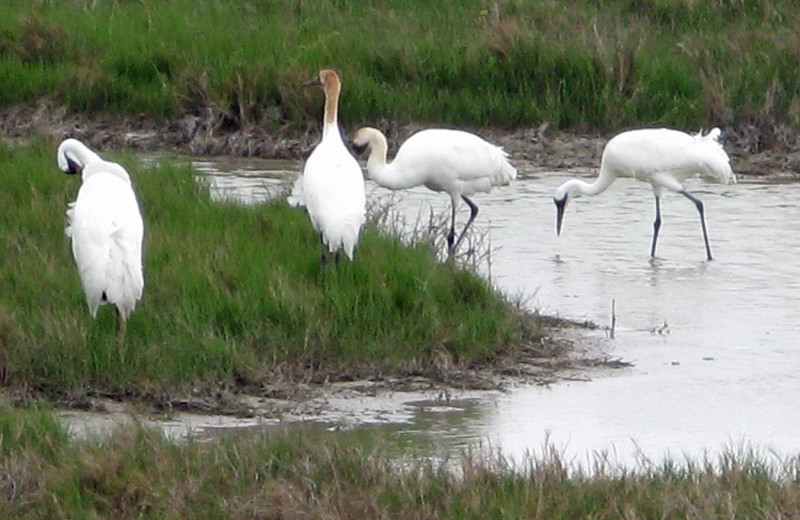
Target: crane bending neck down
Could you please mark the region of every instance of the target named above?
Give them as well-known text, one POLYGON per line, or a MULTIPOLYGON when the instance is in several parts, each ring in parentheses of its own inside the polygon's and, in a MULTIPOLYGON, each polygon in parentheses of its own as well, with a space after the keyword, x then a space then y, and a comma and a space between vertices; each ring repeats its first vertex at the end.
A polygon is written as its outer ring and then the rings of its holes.
POLYGON ((109 304, 116 306, 118 320, 118 346, 124 346, 127 319, 142 296, 144 285, 142 265, 142 246, 144 227, 141 211, 128 174, 124 167, 119 164, 103 160, 99 155, 78 140, 70 138, 60 144, 57 151, 57 162, 60 169, 67 174, 81 174, 82 182, 75 201, 68 205, 66 234, 70 239, 72 251, 86 299, 90 315, 95 318, 99 306, 109 304))
POLYGON ((64 172, 70 174, 82 174, 87 166, 92 163, 103 161, 101 157, 77 139, 69 138, 63 141, 59 146, 57 152, 57 161, 60 169, 64 172))
POLYGON ((410 169, 401 172, 398 168, 399 164, 387 162, 388 143, 384 134, 377 129, 366 127, 359 130, 359 135, 361 140, 357 140, 356 151, 362 153, 368 145, 370 152, 367 162, 367 170, 370 177, 381 186, 393 190, 408 189, 425 183, 427 177, 419 174, 419 170, 410 169), (366 144, 362 145, 364 139, 366 144))
POLYGON ((493 187, 506 185, 517 176, 517 170, 509 163, 507 154, 499 147, 474 134, 460 130, 436 128, 422 130, 412 135, 402 144, 391 162, 387 161, 387 141, 383 133, 373 127, 363 127, 356 131, 353 143, 360 156, 368 147, 370 151, 367 163, 367 174, 380 186, 394 190, 408 189, 417 186, 424 186, 433 191, 447 193, 451 199, 451 219, 447 234, 448 260, 452 260, 468 229, 477 216, 478 206, 469 198, 474 193, 491 191, 493 187), (470 215, 457 239, 455 229, 456 209, 460 199, 469 206, 470 215))
POLYGON ((560 235, 565 210, 569 200, 585 195, 597 195, 605 191, 617 177, 630 177, 651 184, 655 199, 655 214, 653 238, 651 245, 651 257, 655 256, 656 246, 661 225, 660 199, 665 189, 683 195, 694 203, 700 217, 707 259, 712 260, 702 201, 687 191, 681 183, 686 179, 697 175, 723 183, 736 183, 736 177, 730 166, 730 159, 719 142, 720 130, 715 128, 705 135, 701 133, 694 135, 671 129, 643 129, 624 132, 612 138, 605 147, 601 161, 600 173, 594 182, 590 183, 577 179, 568 180, 556 189, 553 199, 557 209, 556 230, 560 235))

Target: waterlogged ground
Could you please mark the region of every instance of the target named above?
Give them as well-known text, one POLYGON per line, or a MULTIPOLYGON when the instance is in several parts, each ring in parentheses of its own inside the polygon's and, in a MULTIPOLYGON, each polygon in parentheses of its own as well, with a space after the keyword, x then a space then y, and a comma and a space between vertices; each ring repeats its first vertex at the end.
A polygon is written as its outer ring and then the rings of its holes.
MULTIPOLYGON (((284 420, 312 421, 324 428, 355 427, 376 428, 395 441, 398 451, 436 457, 472 446, 488 447, 516 459, 551 445, 572 461, 583 464, 602 454, 622 463, 716 453, 743 445, 790 455, 800 451, 800 419, 793 397, 800 386, 800 344, 796 339, 800 279, 794 253, 800 248, 800 224, 796 209, 800 201, 800 184, 745 182, 730 187, 693 181, 687 187, 704 201, 714 261, 706 262, 696 208, 683 197, 667 194, 662 203, 663 222, 656 260, 649 259, 653 212, 653 196, 647 185, 622 179, 601 196, 576 200, 568 207, 561 237, 555 236, 552 192, 570 176, 593 177, 592 171, 541 171, 522 166, 522 176, 512 186, 473 198, 481 210, 474 227, 492 252, 480 268, 506 293, 522 296, 528 305, 550 315, 597 323, 599 330, 582 332, 586 346, 634 364, 630 368, 590 371, 552 385, 512 385, 505 391, 472 392, 430 391, 397 392, 360 383, 338 386, 329 395, 313 397, 284 414, 284 420), (615 320, 614 339, 609 338, 613 307, 615 320)), ((198 161, 196 165, 219 195, 253 203, 279 193, 298 170, 299 162, 239 161, 198 161)), ((276 421, 175 414, 159 425, 173 435, 202 434, 232 427, 270 427, 276 421)), ((399 213, 411 224, 447 210, 448 198, 421 188, 393 196, 399 213)), ((71 411, 75 433, 105 428, 125 418, 98 414, 88 423, 71 411)), ((393 195, 369 183, 371 200, 393 195)))

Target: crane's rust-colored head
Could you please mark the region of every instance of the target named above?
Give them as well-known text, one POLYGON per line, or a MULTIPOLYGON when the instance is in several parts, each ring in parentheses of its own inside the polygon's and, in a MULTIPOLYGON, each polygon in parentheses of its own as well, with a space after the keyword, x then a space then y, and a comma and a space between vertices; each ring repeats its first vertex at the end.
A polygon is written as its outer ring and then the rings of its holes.
POLYGON ((322 69, 315 77, 303 84, 303 86, 321 86, 326 93, 333 89, 337 91, 340 89, 341 83, 340 79, 336 71, 329 69, 322 69))
POLYGON ((337 73, 331 69, 321 69, 317 76, 303 84, 303 86, 321 86, 325 94, 326 103, 325 106, 325 116, 324 121, 328 124, 336 124, 337 120, 338 102, 341 86, 341 82, 337 73))

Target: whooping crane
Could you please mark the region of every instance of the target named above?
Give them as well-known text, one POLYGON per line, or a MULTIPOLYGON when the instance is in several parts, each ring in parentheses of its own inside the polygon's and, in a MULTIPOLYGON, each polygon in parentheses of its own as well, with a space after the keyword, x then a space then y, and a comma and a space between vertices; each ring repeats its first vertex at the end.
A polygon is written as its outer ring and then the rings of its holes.
POLYGON ((341 86, 340 79, 335 71, 327 69, 320 71, 317 77, 304 85, 322 86, 325 96, 322 138, 306 161, 301 175, 295 183, 288 203, 297 206, 305 206, 313 227, 319 234, 323 246, 322 263, 326 261, 325 246, 337 261, 341 250, 353 261, 360 230, 366 219, 366 199, 364 178, 358 162, 348 149, 342 139, 337 120, 338 102, 341 86))
POLYGON ((449 259, 453 256, 478 212, 478 206, 467 196, 479 192, 488 192, 495 186, 506 185, 517 176, 517 170, 508 162, 508 154, 501 148, 469 132, 449 129, 428 129, 417 132, 404 142, 391 163, 387 162, 387 139, 378 129, 364 126, 356 131, 352 144, 361 152, 368 147, 370 152, 367 164, 367 175, 381 186, 394 190, 406 189, 421 185, 438 192, 443 191, 448 193, 451 199, 452 211, 451 224, 447 237, 449 259), (455 216, 459 197, 470 207, 470 216, 459 236, 455 240, 455 216))
POLYGON ((104 160, 80 141, 69 138, 60 143, 57 152, 58 167, 64 172, 70 174, 82 174, 82 183, 75 201, 68 205, 66 235, 70 238, 73 255, 91 316, 95 318, 99 305, 110 304, 116 307, 118 318, 118 343, 123 346, 127 320, 142 295, 144 284, 142 263, 143 220, 128 173, 121 165, 104 160))
POLYGON ((599 177, 591 184, 578 179, 569 180, 555 190, 554 201, 557 209, 556 232, 560 234, 564 212, 569 201, 583 195, 597 195, 606 190, 617 177, 630 177, 651 184, 655 198, 655 213, 654 230, 650 256, 654 258, 661 221, 660 199, 665 189, 683 195, 694 203, 699 213, 708 261, 712 258, 704 216, 703 203, 684 188, 682 181, 697 175, 722 183, 736 183, 736 177, 731 168, 729 157, 719 142, 720 130, 715 128, 705 135, 701 133, 694 135, 677 130, 663 129, 637 129, 618 134, 607 143, 602 156, 599 177))

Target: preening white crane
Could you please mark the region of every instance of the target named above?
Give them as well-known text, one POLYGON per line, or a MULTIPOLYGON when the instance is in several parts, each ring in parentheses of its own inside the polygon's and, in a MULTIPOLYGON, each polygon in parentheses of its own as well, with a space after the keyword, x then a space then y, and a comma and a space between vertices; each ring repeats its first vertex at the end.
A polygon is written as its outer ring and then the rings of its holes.
POLYGON ((655 213, 654 230, 651 248, 651 257, 655 256, 656 246, 661 223, 660 199, 665 189, 683 195, 694 203, 699 213, 705 246, 708 260, 713 260, 705 224, 703 203, 685 189, 682 183, 686 179, 697 175, 720 183, 736 184, 736 177, 731 168, 729 157, 719 141, 720 129, 715 128, 705 135, 699 133, 695 135, 676 130, 663 129, 641 129, 628 131, 618 134, 607 143, 602 156, 599 177, 591 184, 578 179, 569 180, 555 190, 554 201, 557 209, 556 232, 560 234, 564 212, 569 201, 583 195, 597 195, 606 190, 617 177, 629 177, 651 184, 655 198, 655 213))
POLYGON ((306 86, 317 85, 323 88, 325 99, 322 138, 306 161, 301 175, 295 183, 288 203, 297 206, 305 206, 313 227, 319 234, 323 246, 322 261, 324 265, 326 259, 325 247, 338 259, 341 250, 353 261, 361 228, 366 218, 366 200, 364 179, 358 162, 345 145, 339 130, 337 116, 341 83, 336 71, 327 69, 320 71, 317 77, 305 84, 306 86))
POLYGON ((118 343, 123 346, 127 320, 142 295, 144 284, 142 265, 142 246, 144 227, 141 213, 127 170, 117 163, 106 161, 77 139, 66 139, 59 146, 57 152, 57 162, 60 169, 67 174, 82 174, 82 183, 75 201, 68 205, 66 235, 70 238, 73 255, 91 316, 95 319, 99 305, 110 304, 116 307, 118 318, 118 343))
POLYGON ((406 189, 421 185, 438 192, 444 191, 450 195, 452 206, 451 224, 447 237, 449 257, 453 256, 478 212, 478 207, 468 196, 478 192, 488 192, 495 186, 506 185, 517 176, 517 170, 508 162, 508 154, 501 148, 469 132, 449 129, 428 129, 417 132, 404 142, 391 163, 387 163, 387 139, 378 129, 364 126, 356 131, 353 142, 357 150, 371 149, 367 164, 367 175, 381 186, 394 190, 406 189), (470 208, 470 216, 459 236, 455 240, 455 216, 459 198, 463 199, 470 208))

